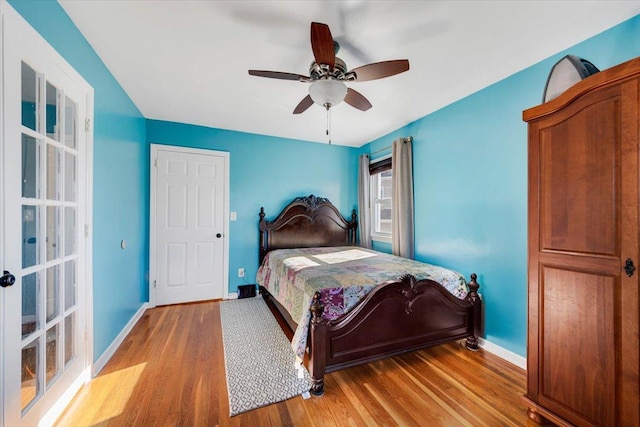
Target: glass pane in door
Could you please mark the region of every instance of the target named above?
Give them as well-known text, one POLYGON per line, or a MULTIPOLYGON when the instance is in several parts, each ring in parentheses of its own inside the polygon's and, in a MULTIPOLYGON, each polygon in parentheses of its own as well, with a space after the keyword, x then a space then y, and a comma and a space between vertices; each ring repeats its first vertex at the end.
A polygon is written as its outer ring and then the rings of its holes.
POLYGON ((46 83, 46 111, 45 115, 46 121, 46 135, 54 140, 59 141, 59 123, 58 125, 59 117, 59 92, 57 88, 48 81, 46 83))
POLYGON ((60 279, 60 270, 59 265, 47 268, 46 293, 46 322, 50 322, 52 320, 58 315, 59 311, 60 279))
POLYGON ((39 340, 37 339, 23 347, 22 351, 21 374, 21 409, 23 409, 36 398, 40 391, 40 382, 38 381, 39 355, 39 340))
POLYGON ((75 150, 76 146, 76 103, 72 101, 69 97, 65 97, 65 136, 64 141, 66 146, 75 150))
POLYGON ((61 151, 51 144, 47 144, 47 149, 46 180, 47 200, 61 200, 61 185, 62 181, 61 172, 61 164, 62 160, 61 151))
POLYGON ((59 341, 59 324, 56 324, 47 330, 46 335, 46 385, 49 385, 52 379, 56 377, 59 371, 58 363, 59 341))
POLYGON ((36 265, 40 262, 40 251, 38 247, 40 228, 40 211, 39 206, 22 205, 22 267, 27 268, 36 265))
POLYGON ((73 359, 75 358, 75 342, 74 335, 75 327, 74 329, 75 322, 74 318, 76 313, 72 313, 66 317, 64 322, 65 336, 65 355, 64 360, 65 366, 73 359))
POLYGON ((65 263, 64 286, 64 296, 65 300, 64 309, 66 311, 73 307, 76 303, 76 264, 75 260, 70 260, 65 263))
POLYGON ((65 152, 65 170, 64 174, 65 186, 65 191, 64 200, 70 202, 75 202, 77 199, 76 164, 76 155, 70 152, 65 152))
POLYGON ((47 222, 46 237, 47 261, 55 260, 60 256, 61 240, 60 219, 61 221, 61 208, 57 206, 46 206, 46 224, 47 222))
POLYGON ((39 327, 39 312, 38 308, 39 290, 39 278, 38 273, 32 273, 22 278, 22 337, 23 339, 35 332, 39 327))
POLYGON ((76 253, 77 232, 76 231, 76 207, 64 207, 65 222, 64 227, 65 252, 64 252, 65 256, 72 255, 76 253))
POLYGON ((23 62, 21 65, 21 79, 22 83, 21 90, 22 125, 36 131, 38 122, 37 109, 38 91, 39 90, 37 73, 28 65, 23 62))
POLYGON ((40 180, 38 163, 40 158, 39 152, 40 146, 40 142, 34 138, 23 134, 22 137, 22 192, 22 197, 29 198, 37 198, 40 194, 40 180))

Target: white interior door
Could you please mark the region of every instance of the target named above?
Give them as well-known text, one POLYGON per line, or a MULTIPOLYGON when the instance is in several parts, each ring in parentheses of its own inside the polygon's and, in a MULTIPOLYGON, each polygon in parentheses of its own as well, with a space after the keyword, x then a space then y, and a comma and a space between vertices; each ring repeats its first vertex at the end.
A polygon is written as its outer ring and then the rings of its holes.
POLYGON ((151 295, 155 295, 155 305, 162 305, 222 298, 227 288, 228 256, 227 224, 228 202, 228 179, 229 157, 228 153, 205 150, 153 145, 152 152, 151 251, 151 295))
POLYGON ((2 304, 2 420, 4 426, 37 425, 48 417, 54 418, 88 377, 90 356, 86 340, 88 289, 90 285, 90 271, 87 247, 90 243, 84 232, 88 219, 89 182, 88 175, 90 134, 85 128, 85 122, 92 110, 93 89, 14 11, 4 1, 0 5, 3 21, 2 89, 2 187, 2 231, 0 241, 4 278, 15 277, 14 285, 0 289, 2 304))

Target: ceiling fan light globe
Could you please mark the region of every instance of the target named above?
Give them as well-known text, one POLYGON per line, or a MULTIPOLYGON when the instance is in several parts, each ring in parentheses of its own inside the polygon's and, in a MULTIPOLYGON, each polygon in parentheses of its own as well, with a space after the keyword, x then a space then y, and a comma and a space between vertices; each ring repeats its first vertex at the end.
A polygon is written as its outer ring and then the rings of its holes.
POLYGON ((309 94, 314 102, 315 103, 321 106, 329 105, 330 106, 335 106, 344 100, 347 93, 347 87, 343 82, 329 79, 313 81, 309 87, 309 94))

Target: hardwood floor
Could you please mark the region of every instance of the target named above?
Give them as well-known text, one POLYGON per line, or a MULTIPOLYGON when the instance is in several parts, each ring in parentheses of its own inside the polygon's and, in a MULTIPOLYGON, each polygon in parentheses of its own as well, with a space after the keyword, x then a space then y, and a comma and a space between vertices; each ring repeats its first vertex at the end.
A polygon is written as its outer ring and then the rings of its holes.
POLYGON ((325 396, 305 400, 300 397, 244 413, 230 418, 229 414, 218 301, 153 308, 147 311, 100 374, 80 390, 58 422, 57 426, 261 426, 265 425, 308 426, 395 426, 530 426, 525 409, 519 400, 526 387, 525 371, 483 350, 473 353, 454 343, 415 352, 325 375, 325 396))

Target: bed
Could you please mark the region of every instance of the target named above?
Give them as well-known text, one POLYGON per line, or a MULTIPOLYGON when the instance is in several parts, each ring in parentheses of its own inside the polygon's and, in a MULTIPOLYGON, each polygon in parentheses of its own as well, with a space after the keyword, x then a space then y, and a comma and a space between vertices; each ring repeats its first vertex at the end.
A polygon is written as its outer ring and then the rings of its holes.
POLYGON ((273 221, 266 220, 264 208, 260 209, 259 269, 257 277, 260 293, 272 310, 279 314, 293 333, 292 345, 301 358, 308 351, 307 365, 312 381, 310 392, 317 396, 324 394, 324 374, 330 372, 430 346, 465 339, 468 350, 477 350, 481 324, 481 305, 476 274, 472 274, 468 282, 458 274, 442 268, 356 247, 357 218, 355 209, 347 220, 328 199, 311 195, 294 198, 273 221), (329 269, 332 276, 327 276, 323 269, 329 269), (283 280, 284 275, 291 283, 287 285, 283 280), (334 298, 341 293, 342 300, 334 298), (280 276, 274 277, 282 269, 280 276))

